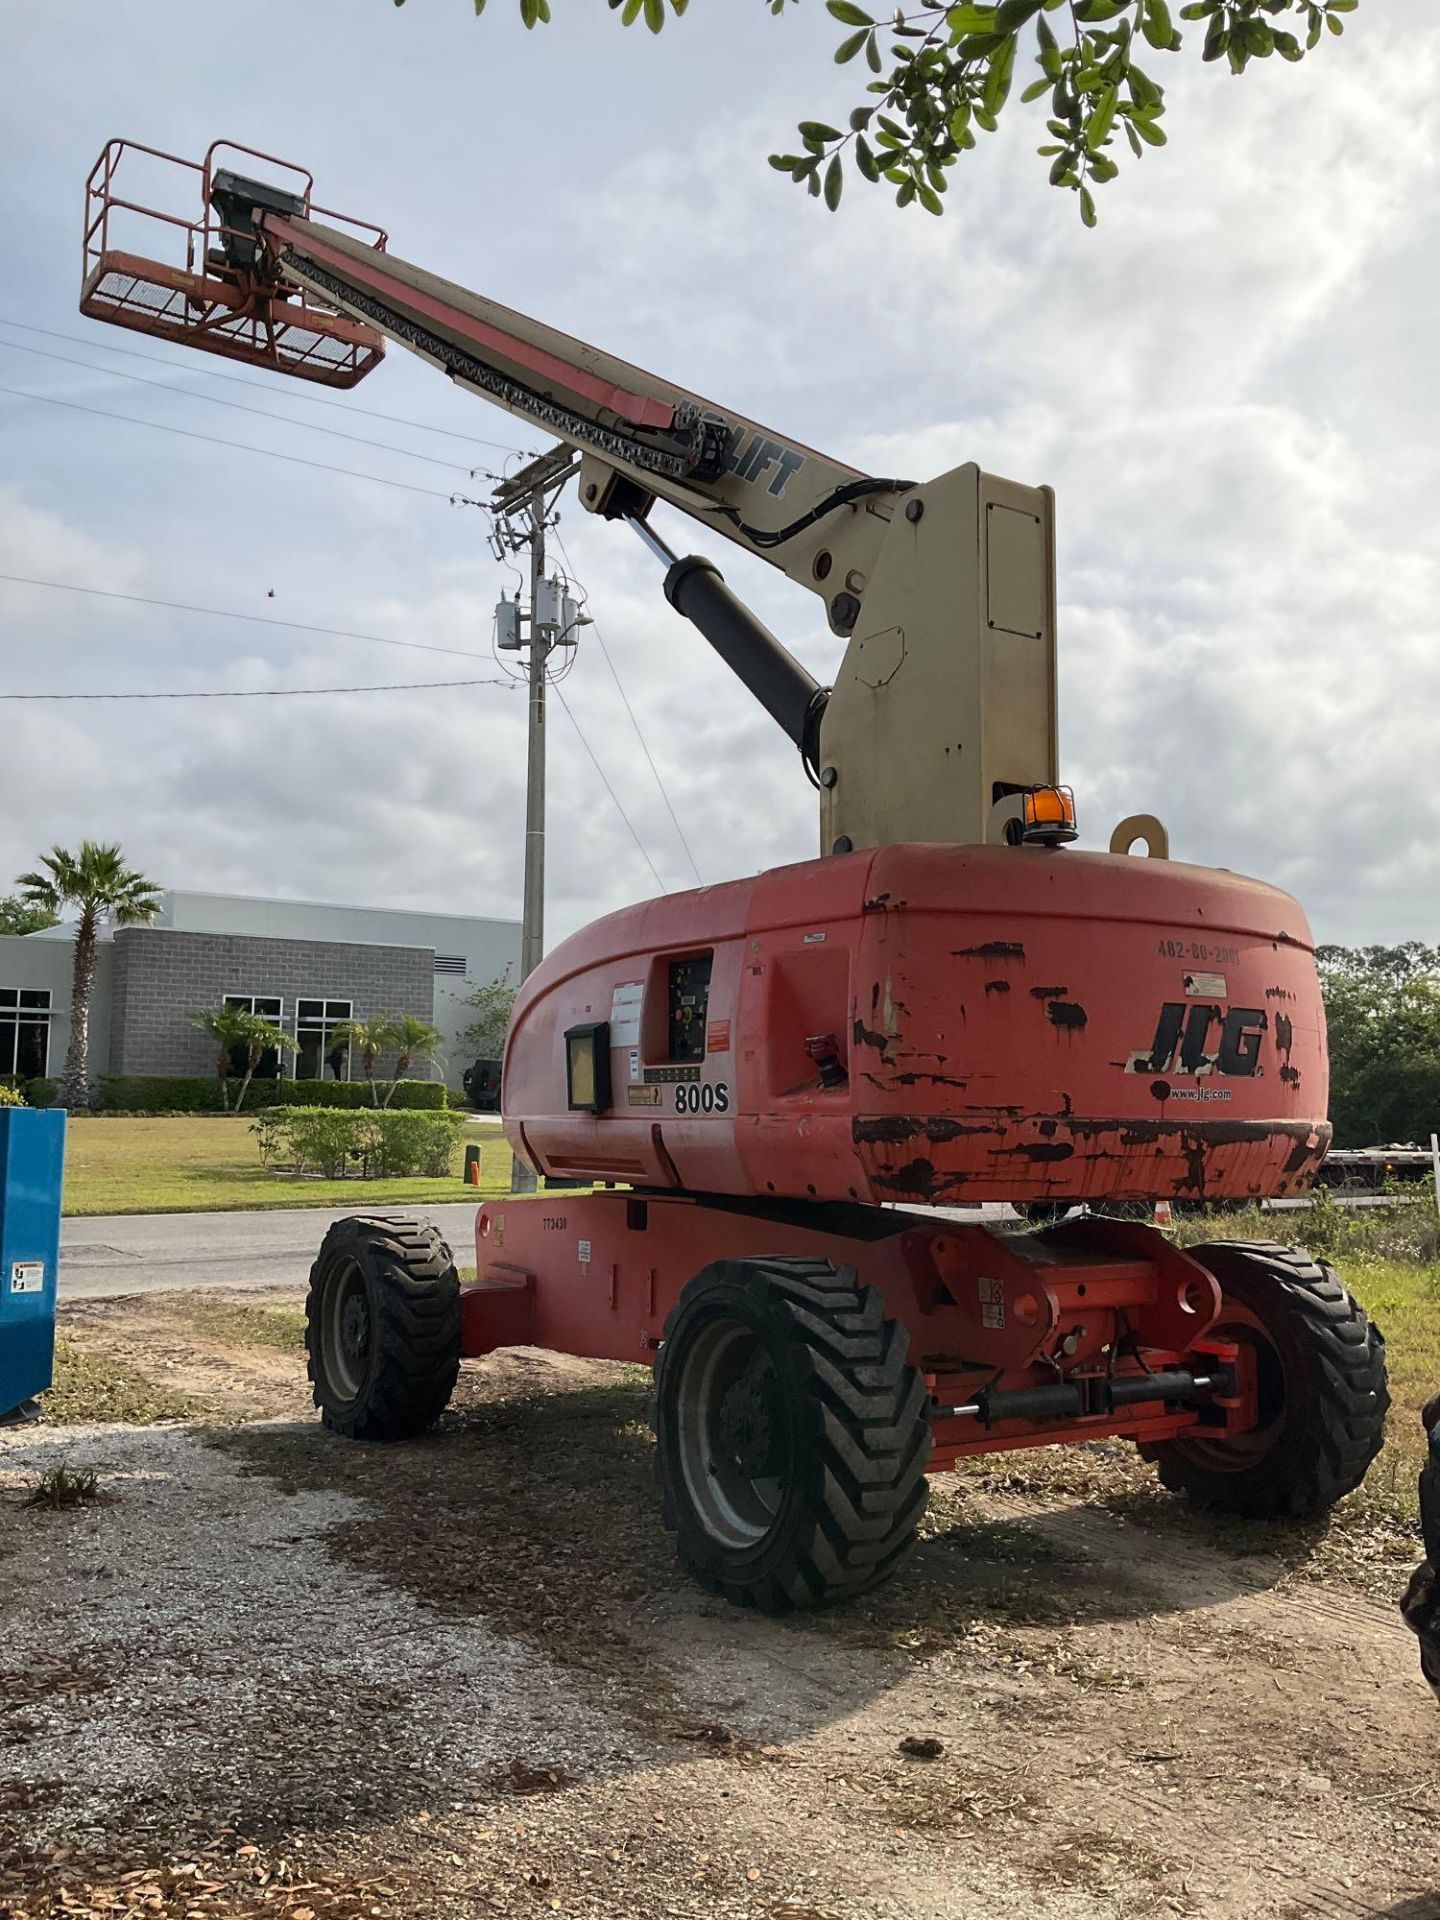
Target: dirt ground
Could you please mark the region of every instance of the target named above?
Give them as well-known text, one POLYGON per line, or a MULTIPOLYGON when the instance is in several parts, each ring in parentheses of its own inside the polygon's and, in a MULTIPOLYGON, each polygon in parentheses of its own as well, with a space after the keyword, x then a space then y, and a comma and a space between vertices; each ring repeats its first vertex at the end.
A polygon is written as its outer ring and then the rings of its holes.
POLYGON ((26 1428, 0 1434, 0 1920, 72 1914, 422 1920, 556 1913, 619 1920, 708 1915, 763 1920, 1025 1920, 1204 1915, 1223 1920, 1440 1920, 1440 1718, 1394 1609, 1389 1569, 1339 1581, 1304 1547, 1191 1521, 1178 1504, 1146 1497, 1119 1512, 1001 1475, 939 1478, 923 1544, 891 1587, 848 1610, 778 1622, 740 1614, 697 1591, 679 1574, 654 1501, 643 1373, 520 1351, 468 1366, 441 1429, 417 1444, 378 1449, 333 1441, 315 1423, 294 1338, 296 1299, 249 1295, 242 1310, 217 1297, 95 1303, 63 1316, 67 1341, 117 1382, 149 1383, 138 1419, 182 1408, 186 1422, 26 1428), (99 1500, 64 1512, 26 1505, 38 1476, 59 1461, 99 1468, 99 1500))

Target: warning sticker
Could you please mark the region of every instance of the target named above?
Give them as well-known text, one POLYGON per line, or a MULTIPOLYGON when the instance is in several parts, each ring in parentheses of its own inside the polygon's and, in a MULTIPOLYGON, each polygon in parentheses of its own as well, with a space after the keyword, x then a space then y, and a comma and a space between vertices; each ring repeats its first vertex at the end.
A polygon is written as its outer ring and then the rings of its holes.
POLYGON ((623 1047, 639 1046, 643 991, 643 982, 617 983, 613 990, 609 1021, 611 1046, 623 1047))
POLYGON ((45 1278, 45 1264, 40 1261, 29 1262, 17 1261, 12 1263, 10 1275, 10 1290, 12 1294, 40 1293, 44 1290, 45 1278))
POLYGON ((587 1265, 591 1263, 592 1255, 592 1242, 587 1239, 581 1239, 578 1243, 578 1256, 580 1264, 587 1265))
POLYGON ((1003 1282, 999 1279, 981 1276, 977 1280, 981 1322, 986 1329, 1003 1330, 1006 1323, 1003 1282))
POLYGON ((706 1051, 711 1054, 729 1052, 731 1044, 731 1021, 727 1018, 709 1022, 706 1035, 706 1051))
POLYGON ((627 1104, 632 1107, 658 1107, 662 1100, 662 1091, 659 1085, 633 1085, 627 1088, 627 1104))
POLYGON ((1184 989, 1187 997, 1224 1000, 1228 999, 1227 981, 1222 974, 1208 972, 1196 972, 1184 974, 1184 989))

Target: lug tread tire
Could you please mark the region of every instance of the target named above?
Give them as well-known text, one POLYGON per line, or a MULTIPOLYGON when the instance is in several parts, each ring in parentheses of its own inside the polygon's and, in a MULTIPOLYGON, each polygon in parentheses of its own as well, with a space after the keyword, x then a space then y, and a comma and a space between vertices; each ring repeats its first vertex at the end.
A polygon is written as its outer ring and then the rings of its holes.
POLYGON ((854 1270, 799 1258, 716 1262, 689 1282, 666 1321, 656 1374, 655 1419, 662 1520, 677 1536, 680 1560, 702 1585, 740 1605, 775 1614, 842 1602, 884 1582, 910 1553, 927 1501, 931 1436, 923 1377, 907 1360, 908 1334, 903 1324, 887 1318, 880 1289, 858 1285, 854 1270), (691 1506, 678 1461, 672 1423, 687 1334, 728 1298, 748 1303, 767 1341, 782 1349, 795 1424, 793 1480, 779 1519, 757 1548, 733 1549, 711 1538, 691 1506))
POLYGON ((1247 1470, 1226 1471, 1193 1456, 1182 1439, 1141 1449, 1156 1464, 1162 1484, 1204 1508, 1256 1519, 1305 1519, 1323 1513, 1360 1484, 1382 1445, 1389 1401, 1384 1339, 1332 1268, 1299 1250, 1267 1241, 1220 1241, 1186 1249, 1220 1281, 1224 1296, 1246 1306, 1278 1335, 1289 1388, 1282 1429, 1270 1451, 1247 1470))
POLYGON ((452 1251, 430 1222, 399 1215, 373 1214, 347 1217, 330 1225, 311 1271, 306 1307, 307 1370, 324 1426, 344 1437, 369 1441, 393 1441, 416 1437, 433 1425, 447 1405, 458 1375, 461 1327, 459 1287, 452 1251), (325 1292, 352 1263, 363 1274, 371 1313, 371 1358, 367 1379, 351 1400, 326 1375, 321 1322, 325 1292))

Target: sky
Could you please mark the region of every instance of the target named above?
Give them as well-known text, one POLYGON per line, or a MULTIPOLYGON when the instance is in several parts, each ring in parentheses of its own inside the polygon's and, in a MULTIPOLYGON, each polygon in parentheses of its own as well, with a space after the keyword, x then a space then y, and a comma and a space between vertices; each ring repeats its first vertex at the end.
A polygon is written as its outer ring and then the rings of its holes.
MULTIPOLYGON (((1095 232, 1045 179, 1036 117, 1020 107, 956 169, 943 221, 854 183, 833 217, 765 164, 801 117, 843 117, 861 82, 830 59, 839 31, 813 0, 774 20, 764 0, 698 0, 659 37, 623 28, 597 0, 554 0, 555 26, 525 34, 512 0, 407 0, 254 0, 241 14, 184 0, 54 0, 9 13, 0 183, 0 573, 256 616, 248 623, 0 581, 0 693, 218 691, 477 679, 501 684, 307 698, 0 703, 0 891, 49 844, 111 839, 158 885, 518 918, 523 851, 525 711, 490 649, 494 605, 516 576, 492 557, 476 499, 540 437, 396 348, 356 393, 317 404, 298 383, 102 327, 77 313, 84 179, 106 139, 120 134, 193 159, 224 136, 310 167, 320 202, 386 226, 396 253, 575 333, 864 470, 924 480, 964 461, 1058 492, 1062 775, 1075 786, 1084 844, 1103 847, 1121 815, 1158 812, 1177 858, 1251 873, 1297 893, 1322 941, 1440 941, 1440 417, 1432 318, 1440 302, 1440 23, 1427 0, 1368 0, 1305 64, 1255 63, 1241 80, 1187 58, 1167 62, 1169 143, 1103 189, 1095 232), (326 637, 269 620, 401 641, 326 637)), ((659 568, 626 530, 585 516, 570 493, 551 555, 582 589, 590 616, 551 723, 547 939, 631 901, 812 856, 817 808, 792 748, 662 598, 659 568)), ((711 536, 728 579, 818 676, 832 678, 841 656, 818 599, 711 536)), ((681 515, 656 515, 673 547, 701 544, 681 515)))

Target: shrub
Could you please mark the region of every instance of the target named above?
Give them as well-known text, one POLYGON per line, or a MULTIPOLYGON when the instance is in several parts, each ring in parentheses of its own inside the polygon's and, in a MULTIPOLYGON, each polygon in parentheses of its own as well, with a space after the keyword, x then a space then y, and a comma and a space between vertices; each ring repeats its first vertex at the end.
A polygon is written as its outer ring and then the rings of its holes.
POLYGON ((454 1172, 455 1156, 464 1122, 459 1115, 441 1111, 400 1111, 365 1108, 280 1107, 257 1117, 252 1125, 263 1163, 337 1179, 355 1173, 367 1179, 416 1176, 442 1178, 454 1172))
MULTIPOLYGON (((99 1076, 100 1106, 104 1112, 140 1115, 221 1112, 218 1083, 212 1076, 128 1076, 107 1074, 99 1076)), ((361 1082, 252 1080, 245 1103, 252 1110, 282 1106, 372 1110, 369 1088, 361 1082)), ((400 1081, 391 1107, 444 1111, 447 1091, 441 1081, 400 1081)), ((229 1083, 232 1104, 240 1082, 229 1083)))
POLYGON ((371 1116, 346 1109, 314 1107, 276 1110, 279 1154, 298 1171, 317 1172, 329 1179, 343 1178, 355 1166, 366 1172, 371 1116))
POLYGON ((187 1113, 220 1111, 217 1081, 208 1077, 127 1076, 104 1074, 98 1077, 99 1106, 103 1111, 136 1114, 187 1113))
MULTIPOLYGON (((318 1081, 288 1081, 281 1083, 280 1101, 287 1107, 361 1108, 374 1110, 369 1088, 364 1081, 318 1081)), ((408 1079, 398 1082, 389 1106, 393 1109, 443 1111, 447 1105, 445 1084, 440 1081, 408 1079)))
POLYGON ((442 1179, 453 1170, 455 1154, 464 1123, 459 1115, 447 1112, 439 1113, 403 1112, 392 1109, 374 1115, 376 1138, 367 1172, 372 1178, 414 1174, 442 1179))
POLYGON ((0 1075, 0 1089, 6 1089, 19 1095, 24 1103, 37 1108, 46 1108, 53 1104, 57 1084, 51 1079, 40 1077, 27 1080, 15 1075, 0 1075))
POLYGON ((27 1104, 22 1094, 15 1088, 8 1085, 0 1085, 0 1108, 23 1108, 27 1104))

